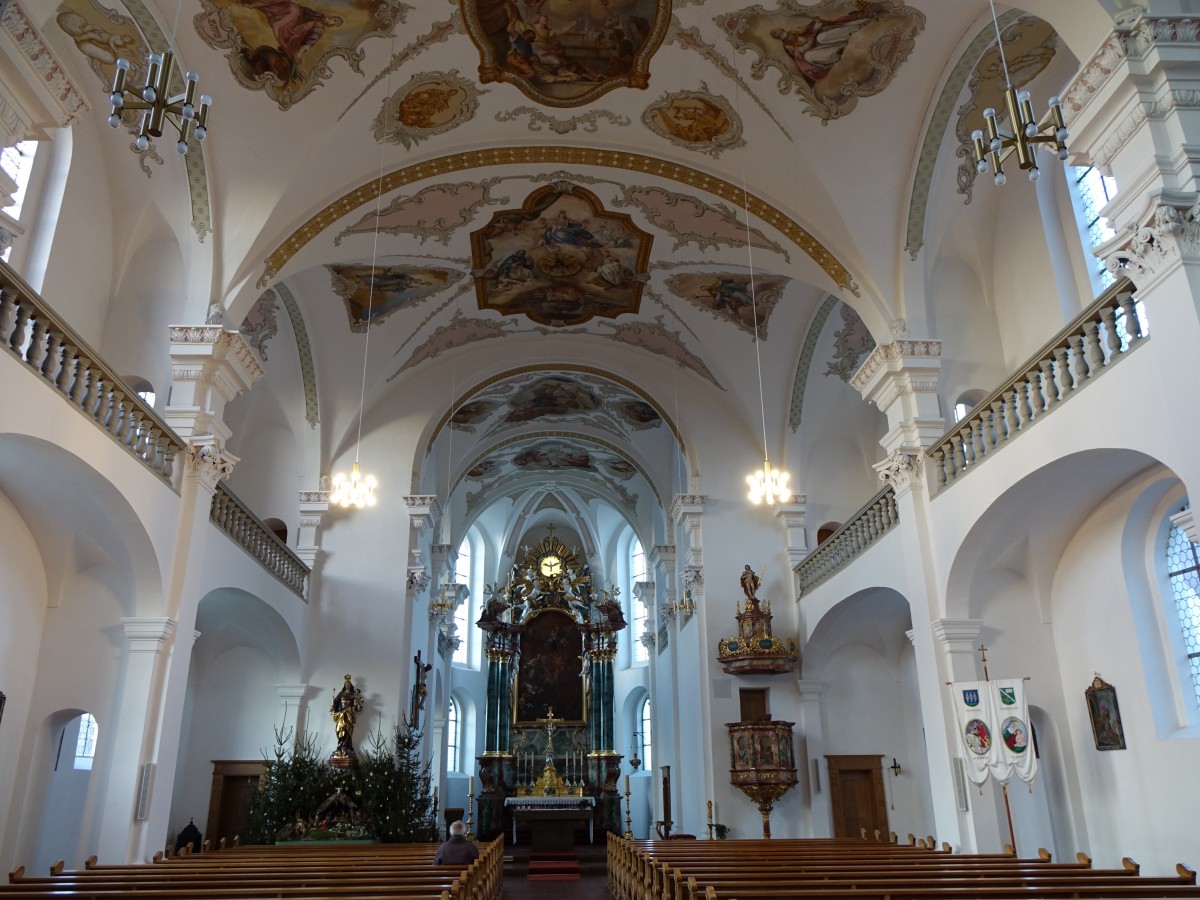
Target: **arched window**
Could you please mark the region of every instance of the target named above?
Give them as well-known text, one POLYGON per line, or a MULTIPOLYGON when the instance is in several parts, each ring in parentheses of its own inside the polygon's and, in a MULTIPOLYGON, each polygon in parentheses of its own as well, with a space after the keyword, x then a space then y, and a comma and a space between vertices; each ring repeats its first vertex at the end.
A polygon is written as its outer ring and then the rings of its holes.
MULTIPOLYGON (((469 643, 471 619, 470 608, 470 596, 456 607, 454 615, 454 622, 459 643, 454 652, 451 662, 466 665, 469 661, 469 643)), ((471 586, 472 550, 470 540, 466 538, 460 543, 455 563, 455 583, 471 586)))
POLYGON ((459 705, 456 698, 450 697, 446 728, 447 744, 447 761, 446 772, 459 772, 460 744, 460 733, 461 717, 459 705))
POLYGON ((76 743, 74 762, 74 768, 78 770, 91 770, 95 754, 98 731, 98 725, 96 719, 89 713, 84 713, 79 720, 79 730, 76 743))
POLYGON ((645 771, 652 771, 652 727, 650 699, 648 695, 643 701, 640 707, 639 718, 640 731, 639 741, 640 745, 639 749, 645 771))
POLYGON ((1191 676, 1196 703, 1200 704, 1200 561, 1196 548, 1185 531, 1173 523, 1168 534, 1166 553, 1168 575, 1173 594, 1179 627, 1191 676))
POLYGON ((641 541, 634 537, 631 543, 629 557, 630 587, 630 605, 631 619, 630 623, 631 651, 631 659, 635 662, 646 662, 649 658, 648 650, 641 640, 646 629, 647 611, 646 604, 634 593, 634 588, 639 581, 645 581, 647 572, 645 554, 641 541))
MULTIPOLYGON (((1090 258, 1092 249, 1104 243, 1116 234, 1107 220, 1098 212, 1117 195, 1117 185, 1115 179, 1104 175, 1094 166, 1070 168, 1072 191, 1077 204, 1078 221, 1086 255, 1090 258)), ((1113 282, 1113 277, 1104 266, 1103 262, 1097 260, 1090 273, 1094 290, 1098 294, 1113 282)))
MULTIPOLYGON (((11 201, 2 208, 3 214, 14 222, 19 222, 38 142, 30 140, 20 142, 14 146, 4 148, 0 153, 0 171, 17 186, 11 195, 11 201)), ((11 245, 6 246, 0 241, 0 259, 8 262, 12 249, 11 245)), ((3 189, 7 187, 1 183, 5 180, 0 177, 0 199, 7 196, 3 189)), ((4 224, 0 217, 0 227, 4 224)))

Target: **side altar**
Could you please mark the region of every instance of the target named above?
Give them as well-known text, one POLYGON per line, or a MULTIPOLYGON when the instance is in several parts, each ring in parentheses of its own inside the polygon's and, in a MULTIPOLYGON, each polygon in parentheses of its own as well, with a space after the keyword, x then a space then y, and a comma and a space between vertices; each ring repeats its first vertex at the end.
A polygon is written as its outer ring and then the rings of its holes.
POLYGON ((507 584, 489 586, 485 608, 477 624, 484 633, 488 675, 484 754, 478 757, 482 790, 477 799, 477 835, 488 839, 524 823, 541 832, 536 823, 558 820, 557 831, 564 832, 563 822, 588 823, 590 837, 598 831, 620 832, 621 803, 617 785, 622 757, 614 748, 614 666, 618 632, 626 627, 617 591, 594 591, 588 566, 552 532, 535 547, 525 549, 507 584))

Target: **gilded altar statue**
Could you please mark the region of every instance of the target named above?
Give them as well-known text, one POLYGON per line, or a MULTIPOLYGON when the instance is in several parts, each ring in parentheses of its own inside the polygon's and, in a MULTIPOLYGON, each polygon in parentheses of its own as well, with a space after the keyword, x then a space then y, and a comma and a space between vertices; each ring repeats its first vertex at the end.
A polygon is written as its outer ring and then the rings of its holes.
POLYGON ((334 696, 330 711, 334 721, 337 746, 330 758, 330 765, 340 768, 352 766, 357 760, 353 744, 353 733, 357 718, 357 713, 363 710, 364 703, 361 691, 352 684, 351 676, 346 674, 342 689, 334 696))

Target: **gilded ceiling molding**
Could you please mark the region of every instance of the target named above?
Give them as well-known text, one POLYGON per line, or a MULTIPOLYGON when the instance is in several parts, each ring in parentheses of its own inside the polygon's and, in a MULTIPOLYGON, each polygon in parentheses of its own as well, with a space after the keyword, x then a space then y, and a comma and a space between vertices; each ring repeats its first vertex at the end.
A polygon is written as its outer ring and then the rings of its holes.
POLYGON ((817 310, 807 331, 796 369, 791 396, 789 415, 789 428, 794 434, 801 423, 802 409, 806 385, 819 338, 825 323, 832 310, 838 302, 835 297, 828 296, 817 310))
MULTIPOLYGON (((497 166, 532 165, 592 166, 617 169, 665 178, 717 196, 739 207, 745 205, 753 216, 780 232, 815 261, 837 286, 859 298, 861 290, 844 265, 822 244, 805 229, 777 208, 756 195, 746 195, 742 187, 679 163, 630 152, 555 146, 532 146, 476 150, 440 157, 392 171, 382 178, 382 192, 388 192, 425 179, 442 177, 450 173, 497 166)), ((264 271, 257 284, 263 288, 300 249, 343 217, 375 199, 381 182, 373 178, 331 203, 303 224, 266 258, 264 271)))
MULTIPOLYGON (((654 399, 633 382, 607 370, 581 365, 557 363, 543 363, 514 368, 492 376, 476 384, 462 393, 450 406, 435 426, 427 443, 425 454, 429 455, 441 431, 445 427, 453 413, 473 396, 497 383, 525 374, 540 372, 567 372, 593 375, 625 387, 653 408, 670 429, 682 454, 686 455, 684 443, 674 421, 654 399)), ((512 441, 505 441, 491 449, 499 449, 512 441)), ((517 440, 531 436, 526 434, 517 440)), ((603 444, 599 439, 589 438, 603 444)))
MULTIPOLYGON (((962 90, 982 55, 994 41, 994 27, 990 24, 982 28, 961 55, 942 88, 924 135, 910 199, 906 237, 906 249, 914 261, 923 245, 925 221, 930 188, 939 153, 962 90)), ((1005 28, 1020 15, 1019 11, 1010 11, 999 17, 1001 28, 1005 28)))
POLYGON ((319 415, 315 368, 313 361, 312 352, 304 321, 294 297, 285 284, 275 285, 275 290, 288 315, 293 330, 299 361, 305 397, 306 420, 314 429, 319 423, 319 415))
POLYGON ((515 121, 521 116, 529 116, 527 126, 528 130, 537 132, 546 127, 560 135, 566 134, 581 126, 587 133, 597 133, 601 119, 605 119, 618 126, 629 126, 632 120, 627 116, 615 114, 607 110, 594 110, 563 120, 557 119, 529 106, 519 106, 510 111, 502 110, 495 114, 495 121, 505 123, 515 121))

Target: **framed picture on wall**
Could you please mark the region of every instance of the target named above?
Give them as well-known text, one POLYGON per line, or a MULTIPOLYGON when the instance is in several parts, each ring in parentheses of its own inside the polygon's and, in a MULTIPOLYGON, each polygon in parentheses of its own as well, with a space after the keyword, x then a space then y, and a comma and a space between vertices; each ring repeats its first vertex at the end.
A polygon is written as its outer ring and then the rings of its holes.
POLYGON ((1090 687, 1085 692, 1096 748, 1101 751, 1127 749, 1115 689, 1096 674, 1090 687))

